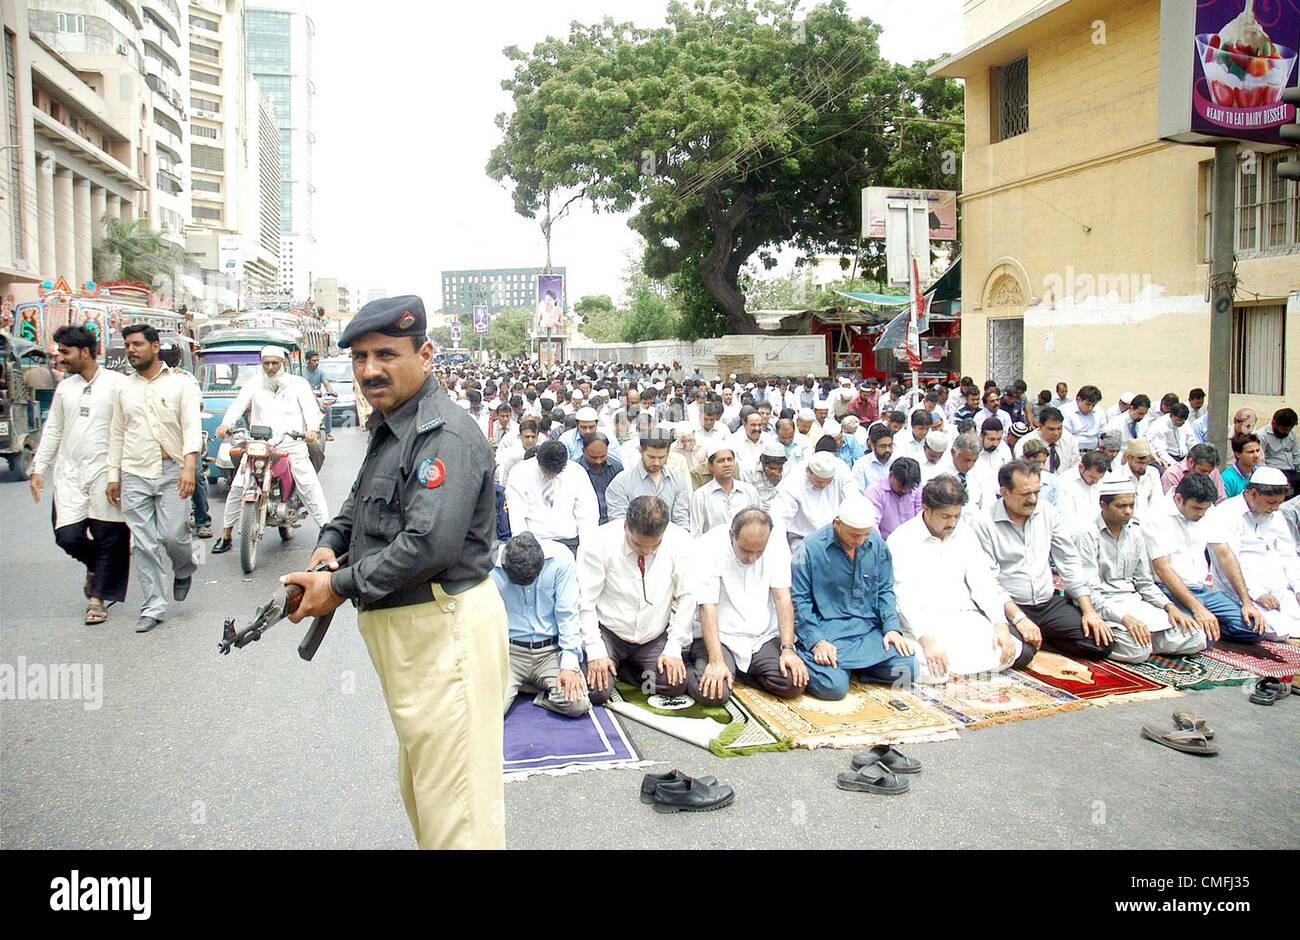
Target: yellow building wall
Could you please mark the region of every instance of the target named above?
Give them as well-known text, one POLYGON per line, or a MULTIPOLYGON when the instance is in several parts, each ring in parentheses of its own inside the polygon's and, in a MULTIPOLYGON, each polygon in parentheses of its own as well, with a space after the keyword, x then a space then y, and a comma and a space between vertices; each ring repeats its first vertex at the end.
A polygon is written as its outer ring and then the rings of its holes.
MULTIPOLYGON (((1159 2, 1076 1, 1072 27, 1028 40, 1030 131, 1005 141, 990 143, 990 81, 986 72, 966 79, 967 148, 963 168, 963 265, 962 372, 981 381, 987 373, 987 319, 998 316, 1024 316, 1024 379, 1033 393, 1065 380, 1072 391, 1084 384, 1097 384, 1108 402, 1127 388, 1157 396, 1208 385, 1209 307, 1205 297, 1207 265, 1201 262, 1203 240, 1201 162, 1213 159, 1212 148, 1167 144, 1156 139, 1159 2), (1105 23, 1105 44, 1094 43, 1096 19, 1105 23), (994 286, 1005 276, 1018 290, 1009 293, 994 286)), ((1238 279, 1265 302, 1280 303, 1300 287, 1300 253, 1239 261, 1238 279)), ((1287 314, 1286 398, 1300 399, 1300 298, 1297 294, 1287 314)), ((1284 398, 1233 396, 1233 407, 1249 405, 1269 415, 1284 398)), ((1254 300, 1240 292, 1238 303, 1254 300)))

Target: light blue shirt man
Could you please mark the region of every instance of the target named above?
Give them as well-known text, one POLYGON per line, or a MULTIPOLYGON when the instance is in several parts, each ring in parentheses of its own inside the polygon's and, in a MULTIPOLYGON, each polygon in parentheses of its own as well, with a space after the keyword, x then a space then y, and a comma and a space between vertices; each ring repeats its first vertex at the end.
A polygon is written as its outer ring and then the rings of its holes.
POLYGON ((539 542, 545 556, 541 572, 531 585, 519 585, 511 582, 500 562, 490 572, 504 602, 508 618, 509 639, 534 643, 550 639, 558 639, 561 669, 579 670, 582 646, 579 619, 580 597, 575 559, 566 546, 552 540, 542 538, 539 542))

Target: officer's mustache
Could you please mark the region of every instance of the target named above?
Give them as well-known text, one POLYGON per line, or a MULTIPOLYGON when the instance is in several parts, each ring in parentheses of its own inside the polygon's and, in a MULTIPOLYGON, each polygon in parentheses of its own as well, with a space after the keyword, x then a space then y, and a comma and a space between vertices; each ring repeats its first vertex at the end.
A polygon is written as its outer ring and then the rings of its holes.
POLYGON ((363 379, 361 383, 362 387, 371 389, 378 388, 387 387, 392 384, 391 380, 385 377, 370 378, 363 379))

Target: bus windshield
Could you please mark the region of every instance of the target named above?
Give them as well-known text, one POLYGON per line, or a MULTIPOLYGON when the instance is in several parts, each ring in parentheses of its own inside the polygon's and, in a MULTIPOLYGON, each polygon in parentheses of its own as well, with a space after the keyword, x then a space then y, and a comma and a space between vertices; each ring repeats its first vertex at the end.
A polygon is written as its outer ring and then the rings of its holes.
POLYGON ((203 394, 235 394, 247 382, 261 372, 260 358, 257 353, 237 353, 235 354, 203 354, 195 370, 203 394))

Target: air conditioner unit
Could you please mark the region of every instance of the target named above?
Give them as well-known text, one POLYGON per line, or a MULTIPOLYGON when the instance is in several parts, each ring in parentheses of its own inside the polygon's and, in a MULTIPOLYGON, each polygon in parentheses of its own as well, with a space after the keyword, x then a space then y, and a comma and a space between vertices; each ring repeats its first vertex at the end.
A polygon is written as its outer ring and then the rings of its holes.
POLYGON ((124 56, 128 55, 128 49, 125 45, 119 44, 117 47, 117 54, 124 56))

